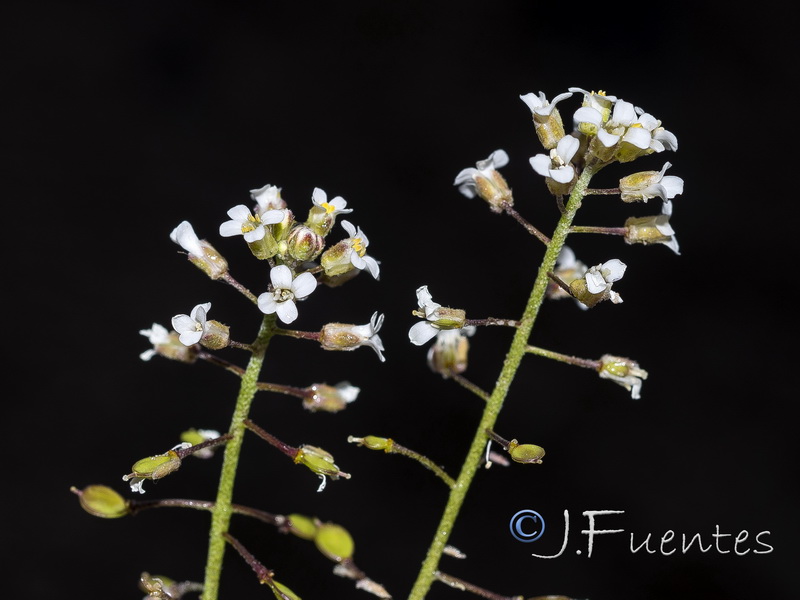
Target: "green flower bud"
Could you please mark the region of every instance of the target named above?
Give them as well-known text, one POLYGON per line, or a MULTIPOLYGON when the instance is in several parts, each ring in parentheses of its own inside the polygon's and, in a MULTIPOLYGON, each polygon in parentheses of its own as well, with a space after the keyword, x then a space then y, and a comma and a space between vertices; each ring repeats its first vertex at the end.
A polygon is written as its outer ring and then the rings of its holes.
POLYGON ((315 259, 322 251, 325 247, 325 242, 324 237, 305 225, 300 225, 294 227, 289 234, 287 241, 287 251, 290 256, 298 261, 310 261, 315 259))
POLYGON ((72 487, 72 491, 78 495, 81 507, 88 513, 101 518, 117 518, 125 516, 130 513, 128 502, 122 496, 112 489, 106 486, 100 485, 91 485, 81 490, 72 487))
POLYGON ((326 557, 337 562, 341 562, 351 558, 354 551, 354 542, 351 536, 347 530, 339 525, 331 523, 326 523, 319 526, 317 533, 314 539, 316 546, 326 557))
POLYGON ((317 533, 317 522, 312 518, 299 514, 293 513, 287 516, 286 530, 300 538, 309 540, 314 538, 317 533))

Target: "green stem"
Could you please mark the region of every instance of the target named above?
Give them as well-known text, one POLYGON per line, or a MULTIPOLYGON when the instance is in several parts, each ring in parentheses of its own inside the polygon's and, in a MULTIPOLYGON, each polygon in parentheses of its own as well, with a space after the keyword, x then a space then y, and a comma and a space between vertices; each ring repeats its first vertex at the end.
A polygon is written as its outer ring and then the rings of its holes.
POLYGON ((267 347, 275 331, 275 314, 264 316, 257 338, 252 345, 252 354, 241 380, 241 384, 229 432, 232 437, 226 444, 216 500, 212 513, 208 554, 202 600, 217 600, 219 593, 219 585, 226 543, 224 535, 227 531, 232 513, 232 501, 234 482, 245 429, 244 422, 247 418, 254 397, 257 391, 257 384, 267 347))
POLYGON ((528 340, 549 284, 548 272, 553 270, 558 256, 563 246, 592 176, 600 169, 599 165, 586 167, 575 184, 564 211, 549 242, 530 295, 494 389, 486 405, 461 471, 455 485, 451 491, 440 522, 414 585, 409 596, 409 600, 423 600, 436 576, 440 559, 454 526, 470 485, 482 461, 487 438, 486 430, 492 430, 528 345, 528 340))

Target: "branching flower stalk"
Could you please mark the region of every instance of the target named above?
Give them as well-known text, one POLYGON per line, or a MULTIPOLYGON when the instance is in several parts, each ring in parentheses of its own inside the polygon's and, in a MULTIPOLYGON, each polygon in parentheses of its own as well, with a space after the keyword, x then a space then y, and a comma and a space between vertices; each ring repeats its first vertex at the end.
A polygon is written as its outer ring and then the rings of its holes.
POLYGON ((495 386, 484 409, 482 416, 461 471, 451 492, 435 534, 408 600, 423 600, 435 578, 441 557, 473 479, 483 460, 485 447, 488 439, 485 431, 493 429, 523 357, 526 353, 529 338, 547 290, 549 279, 547 272, 553 270, 560 252, 564 245, 572 223, 584 197, 590 180, 602 166, 586 166, 578 179, 571 193, 564 212, 558 222, 541 264, 522 317, 519 322, 495 386))
POLYGON ((251 405, 258 389, 258 379, 264 360, 265 353, 275 330, 275 314, 264 315, 258 336, 252 345, 252 354, 242 378, 229 432, 232 436, 225 449, 216 500, 212 513, 208 553, 205 574, 203 600, 217 600, 219 591, 219 587, 226 542, 224 535, 228 531, 232 510, 232 502, 234 485, 245 428, 245 421, 248 417, 251 405))

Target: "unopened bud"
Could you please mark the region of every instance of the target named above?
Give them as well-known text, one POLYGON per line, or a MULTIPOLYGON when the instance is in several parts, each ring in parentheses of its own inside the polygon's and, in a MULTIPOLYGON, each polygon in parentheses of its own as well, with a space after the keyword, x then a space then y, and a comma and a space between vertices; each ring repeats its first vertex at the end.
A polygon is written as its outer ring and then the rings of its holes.
POLYGON ((287 241, 287 251, 290 256, 298 261, 310 261, 315 259, 322 251, 325 247, 325 242, 324 237, 307 226, 303 225, 298 225, 293 228, 289 234, 287 241))
POLYGON ((341 562, 352 558, 354 551, 354 543, 353 539, 347 530, 339 525, 332 523, 326 523, 319 526, 314 540, 317 547, 326 557, 337 562, 341 562))
POLYGON ((612 380, 626 388, 630 392, 633 399, 639 399, 643 380, 648 377, 647 371, 641 369, 636 362, 628 358, 610 355, 606 354, 601 357, 601 365, 598 370, 599 377, 612 380))
POLYGON ((337 412, 343 409, 350 403, 355 401, 361 389, 351 385, 347 382, 341 382, 335 386, 331 386, 326 384, 313 384, 307 388, 303 403, 303 407, 313 412, 320 410, 327 412, 337 412))
POLYGON ((81 490, 72 487, 72 491, 78 495, 81 507, 88 513, 101 518, 117 518, 125 516, 130 513, 128 502, 122 496, 112 489, 106 486, 100 485, 91 485, 81 490))

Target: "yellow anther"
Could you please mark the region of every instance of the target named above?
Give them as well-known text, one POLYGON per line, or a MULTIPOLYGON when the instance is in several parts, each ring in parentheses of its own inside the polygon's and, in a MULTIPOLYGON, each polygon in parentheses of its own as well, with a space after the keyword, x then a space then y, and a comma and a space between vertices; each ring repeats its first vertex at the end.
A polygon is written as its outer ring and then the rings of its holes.
POLYGON ((335 211, 335 207, 331 204, 326 202, 321 203, 321 207, 325 209, 326 213, 330 213, 335 211))

